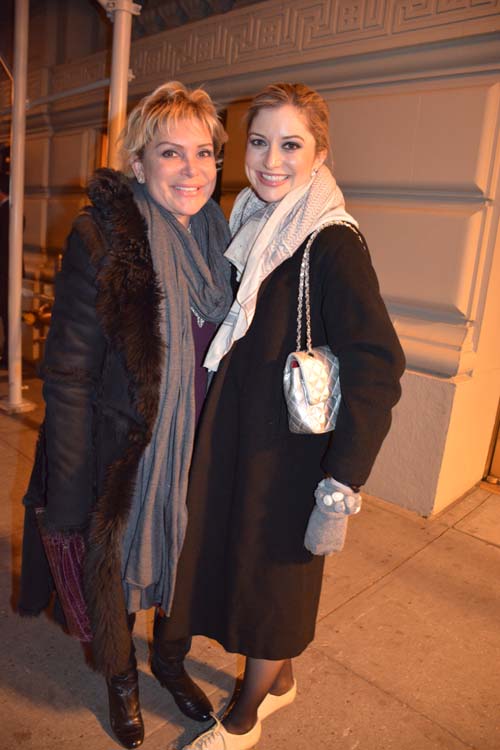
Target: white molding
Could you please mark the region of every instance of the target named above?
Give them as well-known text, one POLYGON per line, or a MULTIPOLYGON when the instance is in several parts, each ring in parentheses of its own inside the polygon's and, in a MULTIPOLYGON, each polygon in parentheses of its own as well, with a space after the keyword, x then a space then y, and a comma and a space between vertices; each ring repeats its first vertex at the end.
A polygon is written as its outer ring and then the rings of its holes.
POLYGON ((476 356, 473 345, 474 329, 475 325, 473 321, 450 323, 400 315, 391 315, 393 322, 405 352, 408 363, 411 369, 437 375, 441 377, 450 378, 460 375, 469 375, 473 372, 476 356))
POLYGON ((500 0, 486 0, 480 4, 472 0, 329 0, 324 2, 293 0, 285 3, 272 1, 238 10, 136 42, 132 50, 132 66, 138 79, 167 71, 170 76, 188 80, 192 75, 209 81, 227 73, 230 65, 230 76, 287 65, 293 60, 301 65, 359 54, 417 44, 441 41, 500 31, 500 0))
MULTIPOLYGON (((480 35, 494 35, 500 33, 500 0, 348 0, 289 0, 285 2, 271 1, 249 6, 135 41, 131 51, 131 66, 135 76, 133 90, 151 89, 151 82, 161 78, 180 78, 184 81, 215 81, 250 73, 322 63, 340 62, 345 57, 390 50, 396 51, 408 46, 467 39, 480 35)), ((107 77, 108 54, 103 52, 51 68, 51 93, 58 93, 107 77)), ((30 99, 48 93, 38 70, 30 74, 28 89, 30 99)), ((0 109, 9 106, 9 85, 4 83, 0 85, 0 109)), ((494 65, 494 59, 490 61, 485 47, 482 63, 494 65)))

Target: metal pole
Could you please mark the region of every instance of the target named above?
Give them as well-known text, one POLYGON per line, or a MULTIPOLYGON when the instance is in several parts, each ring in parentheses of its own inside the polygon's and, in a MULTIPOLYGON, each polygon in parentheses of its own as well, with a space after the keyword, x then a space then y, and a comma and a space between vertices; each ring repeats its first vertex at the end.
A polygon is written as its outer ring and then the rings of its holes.
POLYGON ((24 188, 26 112, 29 14, 29 0, 16 0, 15 5, 14 61, 13 71, 14 87, 12 120, 10 198, 9 255, 9 350, 9 397, 8 410, 12 412, 25 411, 33 406, 22 401, 22 339, 21 316, 23 235, 23 210, 24 188))
POLYGON ((109 167, 119 168, 120 164, 118 142, 118 138, 126 122, 129 68, 131 37, 132 15, 139 15, 141 7, 130 0, 116 0, 105 3, 107 11, 114 21, 111 79, 109 97, 108 128, 108 153, 107 162, 109 167))

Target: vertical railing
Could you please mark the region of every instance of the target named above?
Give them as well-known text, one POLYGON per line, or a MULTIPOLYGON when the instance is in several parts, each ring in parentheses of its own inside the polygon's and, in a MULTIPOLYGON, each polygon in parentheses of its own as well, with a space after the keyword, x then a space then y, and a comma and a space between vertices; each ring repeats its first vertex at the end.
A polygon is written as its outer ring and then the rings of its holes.
POLYGON ((13 100, 11 130, 11 173, 9 197, 10 201, 9 250, 9 324, 8 328, 9 358, 9 388, 8 411, 22 411, 32 406, 22 401, 22 336, 21 313, 22 285, 23 229, 23 208, 24 186, 27 83, 29 16, 29 0, 15 0, 14 56, 13 75, 13 100))
MULTIPOLYGON (((21 320, 24 186, 28 48, 29 20, 29 0, 15 0, 14 62, 13 71, 13 93, 11 135, 10 223, 9 232, 9 390, 8 403, 0 403, 1 407, 13 412, 26 411, 34 406, 22 399, 22 324, 21 320)), ((108 166, 119 168, 118 137, 126 122, 132 16, 140 14, 141 6, 131 0, 98 0, 114 23, 113 44, 109 99, 108 124, 108 166)), ((47 102, 60 96, 44 98, 47 102)))
POLYGON ((99 0, 114 23, 111 73, 109 97, 108 122, 108 149, 107 162, 108 166, 117 169, 120 165, 118 138, 126 122, 131 38, 132 16, 140 14, 141 6, 131 0, 99 0))

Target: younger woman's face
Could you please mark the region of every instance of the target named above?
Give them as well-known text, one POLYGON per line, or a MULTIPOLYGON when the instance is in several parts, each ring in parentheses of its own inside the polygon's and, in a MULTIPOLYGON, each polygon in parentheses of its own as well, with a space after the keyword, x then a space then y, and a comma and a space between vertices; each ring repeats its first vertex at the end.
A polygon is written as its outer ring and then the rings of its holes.
POLYGON ((308 182, 311 178, 313 171, 318 169, 326 158, 326 151, 317 152, 315 139, 300 112, 292 105, 284 105, 278 108, 262 108, 253 120, 248 133, 245 164, 247 176, 253 188, 262 200, 269 202, 279 201, 292 190, 308 182))

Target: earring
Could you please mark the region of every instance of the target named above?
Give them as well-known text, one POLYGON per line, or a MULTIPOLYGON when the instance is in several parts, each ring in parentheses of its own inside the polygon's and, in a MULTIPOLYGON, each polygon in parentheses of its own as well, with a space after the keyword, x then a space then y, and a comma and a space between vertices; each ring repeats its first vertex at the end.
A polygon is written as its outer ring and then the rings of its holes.
POLYGON ((311 173, 311 178, 314 178, 316 175, 318 171, 316 168, 314 168, 311 173))
POLYGON ((144 184, 145 181, 144 176, 141 175, 137 177, 137 181, 141 184, 144 184))

